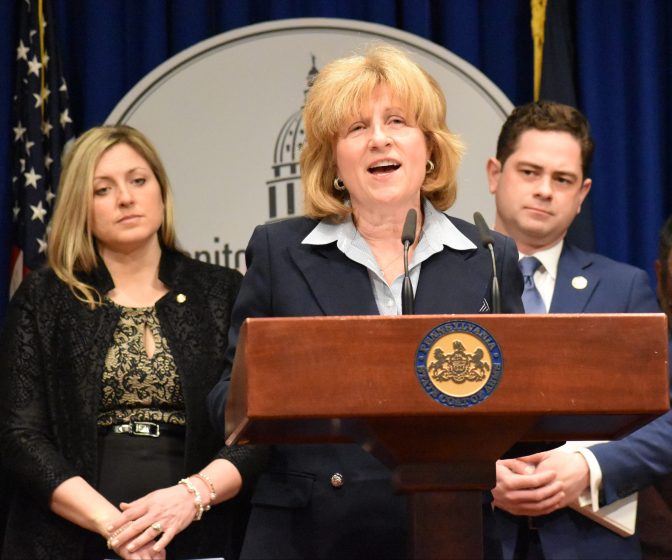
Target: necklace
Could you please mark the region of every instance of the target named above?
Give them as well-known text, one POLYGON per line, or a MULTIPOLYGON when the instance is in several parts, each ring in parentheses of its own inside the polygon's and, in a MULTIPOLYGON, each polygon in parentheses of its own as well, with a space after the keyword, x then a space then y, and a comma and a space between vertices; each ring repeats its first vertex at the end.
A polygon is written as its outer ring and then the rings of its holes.
POLYGON ((383 272, 398 260, 403 257, 403 251, 402 253, 396 256, 384 266, 379 267, 381 272, 383 272))

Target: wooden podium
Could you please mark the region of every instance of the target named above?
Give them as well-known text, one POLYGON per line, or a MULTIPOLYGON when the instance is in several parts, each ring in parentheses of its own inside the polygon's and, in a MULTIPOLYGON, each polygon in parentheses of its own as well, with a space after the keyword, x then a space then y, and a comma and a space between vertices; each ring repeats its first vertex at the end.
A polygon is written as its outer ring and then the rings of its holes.
POLYGON ((411 557, 417 558, 476 558, 482 556, 481 491, 495 486, 495 461, 517 442, 614 439, 622 436, 669 409, 666 317, 662 314, 548 314, 544 315, 380 316, 248 319, 241 329, 226 413, 227 444, 250 442, 268 443, 357 442, 392 468, 397 491, 409 493, 411 557), (447 321, 469 321, 487 329, 501 349, 503 368, 498 387, 480 404, 455 409, 439 403, 426 393, 416 375, 416 352, 429 331, 447 321))

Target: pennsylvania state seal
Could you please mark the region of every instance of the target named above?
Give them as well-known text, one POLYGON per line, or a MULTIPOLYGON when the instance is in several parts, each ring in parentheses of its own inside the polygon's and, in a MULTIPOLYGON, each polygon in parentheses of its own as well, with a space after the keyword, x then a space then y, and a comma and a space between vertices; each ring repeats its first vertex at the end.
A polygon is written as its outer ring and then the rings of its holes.
POLYGON ((433 399, 443 405, 453 407, 467 407, 475 405, 483 401, 496 389, 503 371, 503 363, 500 349, 496 341, 488 331, 479 325, 468 321, 455 320, 441 324, 428 333, 419 346, 416 355, 416 373, 423 388, 433 399))

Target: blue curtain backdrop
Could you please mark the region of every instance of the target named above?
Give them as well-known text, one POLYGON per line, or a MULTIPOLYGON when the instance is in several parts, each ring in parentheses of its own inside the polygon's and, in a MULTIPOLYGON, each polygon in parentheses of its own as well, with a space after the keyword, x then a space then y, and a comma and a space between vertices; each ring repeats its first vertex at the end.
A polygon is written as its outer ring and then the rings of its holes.
MULTIPOLYGON (((202 40, 234 28, 270 20, 303 17, 331 17, 355 19, 396 27, 423 37, 445 47, 479 68, 517 105, 532 100, 533 92, 530 0, 105 0, 53 0, 64 72, 70 91, 70 108, 77 133, 102 122, 116 104, 138 80, 169 57, 202 40)), ((592 213, 597 251, 651 271, 656 254, 658 229, 672 209, 672 191, 668 182, 671 165, 669 149, 672 96, 670 75, 672 4, 669 0, 578 0, 572 3, 576 56, 578 106, 591 121, 598 148, 592 174, 594 180, 592 213)), ((11 101, 17 41, 14 16, 19 1, 6 0, 0 6, 0 322, 4 317, 11 213, 10 188, 11 101)))

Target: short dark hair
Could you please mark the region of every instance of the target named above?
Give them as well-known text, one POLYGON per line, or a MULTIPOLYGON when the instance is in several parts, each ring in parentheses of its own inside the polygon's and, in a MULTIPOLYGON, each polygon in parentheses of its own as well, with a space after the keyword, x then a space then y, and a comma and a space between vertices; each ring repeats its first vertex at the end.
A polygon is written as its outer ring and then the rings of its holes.
POLYGON ((540 101, 519 106, 515 108, 507 119, 502 128, 498 139, 496 156, 502 166, 508 158, 517 148, 520 137, 526 131, 532 129, 543 131, 554 131, 567 132, 577 140, 581 148, 583 178, 587 178, 594 151, 594 142, 591 136, 589 123, 584 115, 576 109, 570 106, 558 103, 546 101, 540 101))

